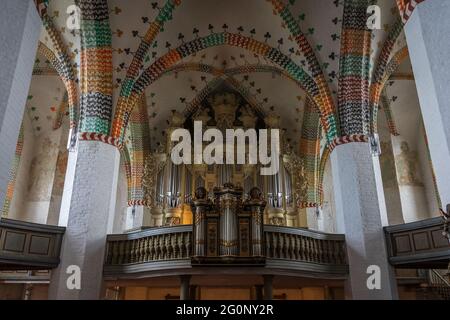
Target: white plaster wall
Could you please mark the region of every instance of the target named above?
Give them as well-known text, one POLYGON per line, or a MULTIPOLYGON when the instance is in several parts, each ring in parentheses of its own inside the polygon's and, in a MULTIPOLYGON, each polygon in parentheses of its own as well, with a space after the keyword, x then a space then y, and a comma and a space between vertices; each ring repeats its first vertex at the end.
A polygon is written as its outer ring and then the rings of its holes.
MULTIPOLYGON (((428 210, 428 205, 426 195, 425 186, 420 164, 419 162, 416 172, 416 176, 422 184, 421 186, 404 185, 399 181, 400 196, 402 205, 403 217, 406 223, 425 219, 429 216, 427 212, 428 210)), ((418 156, 417 143, 411 138, 409 139, 405 136, 399 136, 397 137, 393 137, 392 142, 394 151, 394 155, 396 159, 397 177, 400 178, 398 163, 398 158, 401 152, 400 147, 403 141, 407 142, 412 152, 416 152, 418 156)))
POLYGON ((315 230, 319 230, 318 217, 317 213, 315 208, 306 208, 305 211, 306 211, 307 223, 308 229, 315 230))
POLYGON ((400 193, 398 183, 391 139, 391 134, 389 130, 384 110, 380 110, 378 117, 378 130, 381 146, 381 154, 379 158, 381 173, 383 182, 383 186, 386 205, 388 222, 392 225, 404 223, 400 193))
POLYGON ((26 221, 44 224, 46 224, 50 207, 51 197, 55 172, 56 164, 58 156, 62 128, 40 135, 35 141, 36 145, 27 177, 27 183, 28 187, 27 200, 21 219, 26 221))
POLYGON ((411 222, 426 219, 433 216, 436 211, 436 199, 431 172, 431 168, 428 159, 425 142, 422 129, 422 119, 416 87, 414 81, 401 80, 395 83, 391 88, 387 88, 388 97, 397 96, 397 100, 391 104, 392 113, 397 126, 397 130, 400 135, 392 137, 392 141, 393 153, 396 159, 396 165, 403 216, 405 222, 411 222), (411 152, 417 154, 417 165, 414 171, 416 177, 420 183, 416 185, 405 185, 400 182, 400 170, 398 160, 401 153, 401 146, 402 142, 407 142, 411 152))
MULTIPOLYGON (((65 219, 67 227, 62 245, 61 262, 57 269, 52 270, 52 276, 49 289, 49 299, 99 299, 102 286, 102 280, 99 276, 102 272, 106 237, 107 233, 112 233, 115 209, 120 156, 119 151, 115 147, 101 142, 89 141, 78 141, 77 157, 69 159, 68 168, 75 167, 75 170, 70 173, 74 175, 71 183, 72 192, 69 205, 63 203, 63 207, 67 207, 69 213, 65 219), (78 265, 83 271, 80 290, 68 290, 66 283, 67 277, 66 269, 71 265, 78 265), (74 160, 76 164, 71 163, 74 160)), ((66 176, 66 181, 71 180, 66 176)))
POLYGON ((52 195, 56 164, 58 157, 59 150, 64 149, 66 141, 62 134, 67 130, 63 127, 57 130, 44 132, 36 138, 30 119, 26 114, 23 118, 24 134, 24 144, 17 174, 14 192, 8 217, 12 219, 20 220, 44 224, 57 224, 61 199, 61 196, 54 197, 52 195), (43 147, 44 143, 51 146, 46 149, 43 147), (32 168, 33 160, 35 164, 34 172, 32 168))
POLYGON ((450 21, 448 17, 450 13, 450 1, 444 0, 426 0, 418 6, 404 28, 411 60, 420 98, 420 103, 427 132, 432 159, 435 169, 437 182, 441 197, 444 206, 450 202, 450 122, 450 79, 449 75, 450 63, 448 52, 448 30, 450 30, 450 21))
POLYGON ((116 201, 114 222, 113 229, 113 233, 122 233, 126 228, 126 223, 127 201, 128 201, 127 196, 127 190, 128 186, 127 183, 126 174, 122 164, 120 165, 116 201))
POLYGON ((433 180, 432 169, 430 162, 429 151, 427 145, 426 146, 424 127, 422 127, 420 131, 421 132, 418 143, 418 148, 421 170, 424 181, 427 202, 428 204, 428 216, 430 217, 439 216, 440 214, 438 202, 437 197, 435 184, 433 180))
POLYGON ((27 96, 27 92, 30 84, 35 55, 40 31, 42 24, 33 1, 1 0, 2 8, 0 12, 0 29, 1 39, 0 62, 1 73, 0 88, 0 203, 3 207, 9 181, 9 173, 13 159, 27 96))
POLYGON ((365 143, 349 143, 337 147, 331 154, 334 183, 335 199, 337 219, 336 228, 339 233, 345 233, 350 276, 346 285, 350 292, 353 299, 393 299, 397 298, 395 280, 392 268, 389 264, 385 244, 383 227, 387 222, 386 210, 378 157, 373 157, 370 152, 369 145, 365 143), (367 268, 371 265, 377 265, 380 269, 380 278, 381 288, 377 290, 369 290, 367 284, 367 268))
POLYGON ((68 155, 67 144, 69 133, 69 127, 68 118, 66 118, 62 126, 58 151, 57 160, 55 164, 54 176, 48 215, 46 223, 50 225, 58 225, 61 206, 64 189, 65 176, 67 168, 68 155))
POLYGON ((323 186, 324 194, 324 201, 321 212, 318 218, 318 230, 329 233, 336 233, 336 211, 334 195, 333 177, 330 158, 328 160, 325 167, 324 176, 323 186))
POLYGON ((24 142, 20 161, 18 171, 16 177, 16 181, 15 185, 14 192, 8 215, 9 218, 13 219, 20 220, 24 213, 25 207, 28 191, 28 175, 31 162, 34 152, 34 145, 35 147, 34 136, 31 124, 29 117, 25 116, 23 120, 24 136, 24 142))

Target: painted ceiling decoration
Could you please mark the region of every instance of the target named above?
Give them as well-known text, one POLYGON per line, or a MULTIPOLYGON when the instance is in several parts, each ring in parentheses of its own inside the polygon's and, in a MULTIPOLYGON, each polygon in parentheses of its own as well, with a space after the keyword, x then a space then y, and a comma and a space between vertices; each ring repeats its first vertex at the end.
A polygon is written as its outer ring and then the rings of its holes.
POLYGON ((72 129, 76 128, 77 124, 78 100, 78 90, 76 73, 74 69, 74 65, 72 62, 62 36, 53 22, 53 18, 49 16, 48 11, 49 0, 34 0, 39 14, 42 20, 44 28, 48 36, 48 38, 53 50, 54 58, 53 57, 49 59, 50 53, 48 58, 59 75, 65 86, 68 93, 70 128, 72 129))
MULTIPOLYGON (((125 118, 124 120, 129 117, 129 113, 121 113, 127 103, 127 101, 131 94, 134 83, 139 74, 141 67, 153 41, 163 27, 165 22, 172 19, 172 13, 176 6, 180 4, 181 0, 169 0, 162 8, 155 19, 150 25, 141 41, 130 65, 127 71, 125 79, 121 87, 119 100, 117 105, 116 118, 125 118)), ((113 128, 112 136, 119 138, 119 133, 123 133, 124 128, 113 128)), ((137 32, 133 30, 133 35, 137 36, 137 32)), ((116 12, 120 10, 117 6, 116 12)))
MULTIPOLYGON (((305 70, 314 77, 315 82, 322 83, 325 76, 318 61, 327 59, 322 59, 323 55, 320 54, 324 46, 323 44, 313 46, 306 38, 305 34, 310 38, 314 38, 318 28, 310 27, 305 27, 306 33, 304 33, 300 27, 301 22, 308 21, 310 15, 301 10, 299 16, 294 19, 290 11, 296 11, 298 8, 311 7, 310 1, 290 1, 285 5, 280 1, 269 1, 271 2, 274 13, 280 15, 281 26, 285 29, 290 31, 287 38, 290 38, 290 42, 297 44, 297 49, 305 60, 305 70), (315 57, 317 52, 320 58, 315 57)), ((181 5, 181 1, 173 2, 170 1, 162 4, 156 2, 151 5, 152 9, 158 11, 158 15, 155 17, 154 22, 150 23, 151 18, 147 16, 141 18, 144 25, 150 25, 146 33, 139 30, 131 30, 132 36, 140 40, 140 44, 135 52, 132 48, 114 49, 114 51, 125 52, 134 57, 129 68, 125 68, 129 76, 122 82, 121 93, 124 93, 130 82, 129 79, 140 72, 142 68, 142 62, 150 61, 149 56, 143 53, 148 53, 150 48, 158 47, 158 41, 152 42, 147 36, 151 36, 150 38, 156 39, 157 35, 156 29, 161 29, 165 22, 172 20, 173 11, 175 7, 181 5)), ((109 9, 110 21, 113 16, 120 16, 129 8, 122 5, 120 1, 108 1, 109 9)), ((322 97, 320 105, 325 104, 323 108, 326 111, 327 106, 323 99, 325 91, 330 91, 328 86, 323 86, 319 85, 318 88, 322 97)), ((124 38, 124 30, 113 27, 112 35, 120 38, 124 38)), ((331 20, 339 32, 339 25, 342 20, 339 15, 331 20)), ((338 32, 329 34, 335 43, 340 37, 338 32)), ((264 35, 265 41, 269 41, 273 33, 267 31, 264 35)), ((282 48, 286 42, 281 37, 278 41, 278 48, 282 48)), ((334 1, 330 4, 336 8, 343 7, 338 1, 334 1)), ((184 43, 186 35, 181 33, 177 39, 184 43)), ((217 29, 212 23, 208 28, 213 34, 217 29)), ((231 28, 231 26, 224 24, 222 29, 228 32, 231 28)), ((335 59, 338 55, 334 50, 329 56, 335 59)), ((168 40, 166 44, 166 49, 170 50, 171 45, 168 40)), ((54 1, 50 1, 49 6, 56 8, 54 1)), ((333 117, 324 120, 325 123, 330 123, 333 117)), ((240 26, 235 29, 240 30, 245 31, 244 27, 240 26)), ((251 31, 255 36, 258 32, 253 28, 251 31)), ((198 37, 199 29, 194 28, 195 33, 198 37)), ((182 9, 186 8, 189 4, 183 4, 182 9)), ((335 13, 339 14, 339 8, 335 13)), ((156 55, 152 51, 151 56, 156 55)), ((124 67, 126 64, 119 63, 124 67)), ((71 2, 63 1, 66 4, 71 2)), ((292 52, 291 47, 288 52, 292 52)), ((118 103, 119 108, 121 103, 118 103)), ((328 100, 331 101, 327 95, 328 100)))
POLYGON ((9 171, 8 184, 5 199, 3 206, 0 211, 0 217, 7 217, 8 215, 11 204, 13 197, 16 180, 23 148, 24 140, 24 128, 22 123, 19 133, 18 140, 16 145, 16 149, 11 167, 9 171))
POLYGON ((120 139, 123 134, 127 124, 127 118, 133 107, 137 102, 140 96, 149 85, 160 77, 163 72, 180 61, 185 57, 210 47, 225 45, 240 47, 263 56, 275 62, 294 78, 299 81, 311 96, 319 100, 317 86, 312 78, 301 68, 294 63, 285 55, 278 50, 251 38, 242 36, 238 34, 222 33, 214 33, 208 36, 196 39, 190 42, 186 43, 175 49, 170 51, 156 61, 148 68, 144 71, 135 84, 127 104, 123 110, 117 109, 113 125, 113 135, 120 139))
POLYGON ((98 133, 108 135, 110 130, 110 126, 112 115, 113 103, 112 98, 113 90, 112 86, 113 74, 111 36, 111 31, 109 21, 109 12, 108 5, 106 0, 93 0, 91 1, 75 1, 81 12, 81 44, 80 67, 81 98, 80 119, 80 131, 85 132, 98 133))
MULTIPOLYGON (((324 130, 329 138, 337 135, 336 121, 334 115, 336 113, 336 109, 330 93, 330 89, 328 85, 320 65, 314 51, 311 46, 305 35, 301 30, 299 25, 292 15, 288 7, 283 5, 281 1, 275 0, 270 0, 275 10, 280 15, 295 39, 300 49, 305 56, 313 77, 319 90, 320 102, 316 103, 319 107, 320 112, 323 119, 324 130)), ((295 0, 290 1, 290 3, 295 4, 295 0)))
POLYGON ((385 41, 381 50, 379 60, 374 72, 372 82, 370 85, 370 105, 372 124, 369 130, 370 134, 374 132, 373 123, 376 123, 377 115, 379 99, 386 80, 390 76, 386 76, 386 67, 389 61, 390 55, 395 45, 396 41, 402 30, 402 23, 399 18, 392 26, 385 41))
MULTIPOLYGON (((167 70, 163 75, 168 76, 175 73, 178 76, 180 72, 195 71, 210 74, 216 78, 212 79, 210 83, 206 83, 205 87, 199 93, 197 85, 191 85, 191 88, 197 96, 183 110, 176 110, 189 113, 198 106, 199 102, 203 99, 203 95, 207 95, 210 89, 214 87, 218 82, 222 81, 226 82, 247 99, 258 112, 268 112, 268 107, 275 107, 270 104, 268 97, 260 98, 262 89, 257 87, 254 77, 250 78, 250 74, 263 73, 269 73, 273 77, 276 75, 281 76, 293 82, 301 88, 301 86, 281 69, 273 66, 255 65, 242 66, 223 70, 209 65, 193 63, 188 63, 184 64, 179 64, 174 67, 167 70), (241 81, 234 77, 245 73, 241 81), (253 91, 253 95, 249 92, 253 91)), ((300 140, 300 132, 298 123, 285 123, 286 129, 293 140, 300 140)), ((305 99, 300 92, 296 92, 296 96, 292 94, 299 102, 305 99)), ((149 107, 149 113, 152 112, 152 118, 156 118, 159 115, 149 107)), ((289 112, 286 108, 280 107, 278 111, 285 114, 289 112)), ((153 119, 150 122, 152 127, 158 127, 158 123, 154 123, 153 119)), ((283 106, 283 101, 278 98, 278 102, 283 106)), ((292 119, 298 118, 294 113, 292 119)), ((292 88, 296 91, 299 90, 294 87, 292 88)), ((185 100, 184 96, 179 99, 185 100)), ((296 109, 297 113, 301 111, 296 109)), ((162 123, 162 121, 157 122, 162 123)))
POLYGON ((50 75, 38 75, 39 81, 32 81, 26 103, 25 108, 25 114, 29 117, 34 136, 38 137, 43 134, 46 134, 61 127, 68 114, 67 107, 68 103, 66 98, 67 94, 64 85, 58 76, 50 75))
POLYGON ((369 96, 369 84, 370 80, 369 65, 371 42, 371 31, 366 26, 366 22, 368 18, 367 11, 367 7, 373 2, 369 1, 349 0, 344 3, 344 14, 343 18, 344 22, 341 37, 340 67, 339 76, 339 93, 338 98, 340 127, 342 136, 359 135, 363 135, 368 133, 369 96))
POLYGON ((411 16, 414 10, 418 4, 425 1, 426 0, 396 0, 398 5, 401 17, 403 23, 406 23, 411 16))
POLYGON ((120 149, 121 165, 122 166, 125 173, 127 184, 127 198, 130 206, 134 205, 130 203, 130 199, 132 199, 132 180, 131 167, 132 165, 128 147, 126 146, 128 145, 124 145, 124 147, 120 149))
POLYGON ((33 70, 33 75, 39 75, 60 76, 53 65, 57 65, 57 59, 53 52, 43 43, 40 41, 38 45, 37 54, 34 65, 33 70))
POLYGON ((68 97, 67 92, 65 92, 62 99, 58 109, 56 117, 54 122, 53 129, 54 130, 56 130, 60 128, 61 127, 66 116, 69 116, 68 107, 68 97))
POLYGON ((399 67, 402 63, 409 55, 407 47, 404 47, 397 51, 386 66, 382 76, 376 82, 372 83, 371 88, 372 115, 371 118, 371 132, 377 132, 377 126, 378 112, 380 97, 388 81, 391 76, 399 67))
MULTIPOLYGON (((150 155, 150 130, 148 122, 147 109, 145 98, 145 96, 142 96, 137 108, 131 114, 129 127, 131 147, 128 149, 131 150, 130 159, 130 196, 128 200, 130 205, 136 205, 138 200, 144 201, 145 198, 144 193, 142 180, 144 175, 145 164, 150 155), (129 201, 134 201, 133 204, 129 201)), ((147 205, 140 201, 139 205, 147 205)))
POLYGON ((319 180, 320 150, 320 143, 322 130, 319 119, 320 115, 313 102, 308 97, 304 107, 304 114, 301 138, 300 141, 300 153, 303 160, 303 166, 307 184, 307 191, 299 206, 302 208, 311 207, 315 207, 320 203, 319 180))
MULTIPOLYGON (((200 106, 205 96, 222 84, 240 93, 255 109, 267 112, 275 110, 284 116, 283 125, 304 158, 307 178, 312 183, 305 206, 320 202, 320 191, 326 159, 337 144, 366 141, 376 131, 378 107, 389 108, 379 103, 389 79, 407 57, 403 28, 405 10, 422 1, 392 0, 328 0, 318 6, 316 0, 250 0, 244 1, 182 0, 133 0, 132 4, 123 0, 35 0, 46 31, 42 32, 40 50, 43 57, 36 66, 36 74, 50 75, 50 64, 61 78, 67 91, 67 104, 62 95, 55 127, 61 123, 61 115, 69 113, 71 132, 78 131, 79 139, 98 140, 117 146, 121 151, 129 185, 129 199, 140 199, 142 195, 136 176, 140 175, 147 154, 158 149, 164 140, 170 111, 191 112, 200 106), (382 9, 383 29, 373 31, 366 29, 367 7, 376 2, 382 9), (70 30, 66 25, 68 6, 77 4, 81 10, 81 30, 70 30)), ((390 126, 395 133, 395 124, 391 118, 390 126)))
POLYGON ((384 90, 381 96, 381 105, 384 112, 386 116, 386 120, 388 125, 389 131, 393 136, 397 136, 399 135, 395 121, 392 115, 391 107, 390 103, 392 102, 387 98, 386 92, 384 90))
MULTIPOLYGON (((57 67, 60 65, 56 57, 50 49, 46 45, 39 41, 37 52, 37 56, 34 67, 33 72, 33 76, 59 76, 62 80, 61 73, 55 70, 55 66, 57 67)), ((53 130, 56 130, 60 128, 66 116, 70 117, 70 110, 68 97, 67 90, 63 97, 57 110, 56 118, 54 119, 53 130)), ((57 92, 61 92, 61 88, 56 87, 57 92)), ((56 107, 51 107, 50 109, 53 113, 56 107)), ((49 117, 47 114, 47 118, 49 117)))

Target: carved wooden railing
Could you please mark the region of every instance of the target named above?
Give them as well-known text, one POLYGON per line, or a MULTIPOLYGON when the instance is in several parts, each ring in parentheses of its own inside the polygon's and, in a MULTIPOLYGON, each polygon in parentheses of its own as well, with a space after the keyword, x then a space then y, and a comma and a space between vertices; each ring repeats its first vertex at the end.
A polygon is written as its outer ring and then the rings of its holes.
MULTIPOLYGON (((119 276, 124 274, 153 271, 184 268, 192 268, 198 266, 198 256, 193 256, 193 240, 192 225, 181 225, 183 226, 150 228, 142 231, 126 234, 108 236, 105 261, 104 274, 108 276, 119 276)), ((264 225, 264 229, 262 257, 255 260, 255 267, 272 268, 344 276, 349 272, 346 260, 345 240, 343 235, 329 234, 304 229, 264 225)), ((207 260, 201 265, 220 264, 221 255, 217 255, 216 259, 207 260)), ((230 256, 224 256, 227 265, 233 265, 238 266, 244 260, 238 260, 230 263, 230 256)), ((245 260, 246 268, 252 260, 245 260)))
POLYGON ((0 221, 0 270, 14 270, 51 269, 57 267, 59 263, 60 249, 65 228, 54 226, 44 225, 2 218, 0 221))
POLYGON ((450 300, 450 283, 438 270, 430 269, 432 270, 428 270, 428 281, 431 288, 435 293, 437 293, 440 298, 444 300, 450 300))
MULTIPOLYGON (((153 262, 162 262, 167 265, 167 262, 178 260, 190 260, 192 249, 192 225, 181 225, 183 226, 151 228, 141 231, 127 234, 115 235, 108 235, 107 240, 105 263, 105 270, 107 271, 108 267, 132 264, 147 264, 153 262)), ((111 271, 115 268, 109 268, 111 271)))
POLYGON ((304 229, 265 225, 264 228, 265 254, 271 265, 281 266, 283 264, 287 267, 312 271, 324 271, 332 273, 347 273, 348 267, 346 257, 345 239, 344 235, 336 234, 328 234, 304 229))
POLYGON ((385 232, 388 254, 390 263, 396 267, 415 268, 446 268, 450 260, 450 242, 443 236, 444 226, 443 218, 437 217, 430 219, 404 224, 389 226, 384 228, 385 232))

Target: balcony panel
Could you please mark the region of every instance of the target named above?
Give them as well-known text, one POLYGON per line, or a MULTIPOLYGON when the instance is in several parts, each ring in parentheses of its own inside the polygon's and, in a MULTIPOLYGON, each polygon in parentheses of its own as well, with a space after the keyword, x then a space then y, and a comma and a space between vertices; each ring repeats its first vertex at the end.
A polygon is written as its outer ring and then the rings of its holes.
POLYGON ((54 268, 58 266, 62 239, 65 229, 61 227, 36 224, 8 219, 0 219, 0 270, 29 270, 38 269, 42 270, 54 268))
POLYGON ((416 222, 385 227, 385 234, 390 263, 395 266, 401 268, 446 268, 450 260, 450 242, 443 236, 444 226, 444 222, 441 217, 434 218, 416 222))

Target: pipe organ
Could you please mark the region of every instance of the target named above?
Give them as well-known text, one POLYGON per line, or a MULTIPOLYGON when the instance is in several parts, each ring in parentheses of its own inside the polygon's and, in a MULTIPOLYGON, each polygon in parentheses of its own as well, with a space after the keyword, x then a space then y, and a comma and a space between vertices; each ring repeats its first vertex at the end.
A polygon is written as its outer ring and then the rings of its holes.
POLYGON ((262 198, 261 191, 257 188, 252 188, 248 195, 247 200, 243 200, 243 189, 230 183, 226 183, 221 187, 214 188, 214 197, 212 200, 207 197, 207 190, 202 187, 197 189, 194 200, 191 202, 193 218, 193 224, 194 260, 200 263, 213 260, 217 258, 244 259, 251 257, 258 260, 264 255, 262 242, 263 236, 263 213, 266 203, 262 198))
MULTIPOLYGON (((281 145, 279 162, 281 167, 276 175, 261 176, 259 164, 228 164, 187 164, 175 165, 171 160, 170 153, 174 144, 170 141, 171 132, 178 128, 192 130, 194 121, 202 121, 204 130, 214 128, 221 130, 230 129, 273 129, 281 127, 279 116, 273 113, 265 114, 241 102, 238 97, 231 93, 219 93, 208 99, 210 105, 202 106, 197 111, 190 114, 183 114, 173 111, 169 127, 167 131, 167 139, 164 154, 154 156, 164 162, 158 165, 160 169, 152 180, 154 184, 153 189, 155 200, 152 204, 151 212, 155 212, 163 216, 161 225, 174 225, 193 222, 196 218, 196 212, 192 212, 190 203, 194 195, 194 190, 205 189, 206 198, 220 207, 222 220, 232 225, 236 225, 235 216, 238 201, 246 201, 249 193, 256 185, 259 189, 262 197, 267 203, 262 213, 262 218, 265 223, 276 225, 289 225, 287 215, 292 215, 298 222, 299 209, 297 205, 301 200, 301 196, 298 185, 305 186, 306 181, 298 172, 301 166, 301 160, 290 147, 281 131, 280 135, 281 145), (223 187, 231 183, 238 192, 232 191, 222 193, 223 187)), ((234 245, 238 236, 224 231, 225 225, 217 225, 218 231, 231 237, 220 239, 227 246, 222 246, 218 254, 233 254, 237 251, 234 245)), ((248 141, 246 141, 246 158, 248 161, 248 141)), ((203 207, 200 203, 196 210, 203 207)), ((224 144, 223 153, 227 148, 224 144)), ((203 229, 197 232, 207 232, 203 229)))

